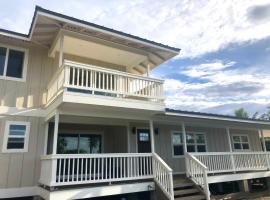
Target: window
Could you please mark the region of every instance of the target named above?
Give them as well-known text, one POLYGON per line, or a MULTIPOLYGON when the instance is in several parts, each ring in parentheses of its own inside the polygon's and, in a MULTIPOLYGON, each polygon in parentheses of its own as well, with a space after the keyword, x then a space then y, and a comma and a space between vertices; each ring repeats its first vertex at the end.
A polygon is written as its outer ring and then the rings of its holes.
POLYGON ((0 46, 0 75, 2 78, 14 80, 24 80, 25 78, 26 68, 25 70, 27 63, 27 50, 18 48, 0 46))
POLYGON ((173 151, 173 155, 175 156, 179 156, 184 155, 184 147, 182 133, 180 132, 172 132, 172 139, 173 151))
POLYGON ((144 132, 140 132, 139 135, 139 141, 147 142, 151 140, 150 139, 149 133, 144 132))
POLYGON ((95 134, 74 134, 64 133, 60 133, 58 138, 57 149, 57 153, 60 154, 88 154, 101 153, 101 135, 95 134))
POLYGON ((205 134, 201 133, 188 133, 186 134, 187 148, 187 152, 206 152, 206 143, 205 134))
MULTIPOLYGON (((206 143, 205 134, 201 133, 186 133, 187 152, 206 152, 206 143)), ((172 132, 172 137, 173 155, 176 156, 180 156, 184 155, 184 143, 183 134, 180 132, 172 132)))
POLYGON ((7 120, 5 128, 5 132, 3 148, 3 152, 27 152, 28 150, 28 143, 29 135, 30 123, 28 122, 8 121, 7 120))
POLYGON ((248 150, 250 149, 249 140, 248 136, 246 135, 234 135, 232 136, 233 146, 234 150, 241 150, 239 151, 244 150, 242 151, 248 150))

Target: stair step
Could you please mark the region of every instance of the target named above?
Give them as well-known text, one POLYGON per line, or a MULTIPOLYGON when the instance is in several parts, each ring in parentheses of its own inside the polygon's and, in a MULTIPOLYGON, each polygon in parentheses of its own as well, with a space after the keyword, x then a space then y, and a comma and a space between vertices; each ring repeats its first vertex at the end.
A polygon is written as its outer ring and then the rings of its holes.
POLYGON ((179 189, 183 188, 192 187, 194 186, 194 183, 190 183, 192 182, 188 183, 180 183, 174 184, 174 189, 179 189))
POLYGON ((193 189, 189 189, 177 190, 174 191, 174 196, 183 196, 186 195, 184 196, 195 194, 200 192, 195 188, 191 188, 193 189))
POLYGON ((205 196, 203 195, 193 195, 193 196, 179 197, 175 198, 175 200, 205 200, 205 196))

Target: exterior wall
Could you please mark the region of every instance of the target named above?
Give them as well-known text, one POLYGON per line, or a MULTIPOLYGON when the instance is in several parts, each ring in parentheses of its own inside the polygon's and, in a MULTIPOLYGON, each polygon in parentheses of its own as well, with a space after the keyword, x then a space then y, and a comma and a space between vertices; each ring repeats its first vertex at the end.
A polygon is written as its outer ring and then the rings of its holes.
MULTIPOLYGON (((153 127, 158 128, 158 134, 154 134, 155 140, 155 150, 157 154, 161 156, 168 165, 173 169, 174 173, 185 173, 185 160, 184 156, 176 156, 178 157, 173 156, 172 144, 171 137, 171 131, 177 131, 182 132, 181 122, 179 125, 172 125, 155 123, 153 127)), ((226 152, 230 151, 229 143, 228 142, 227 133, 225 128, 211 127, 200 126, 192 125, 186 125, 186 132, 196 132, 205 133, 206 137, 207 152, 226 152)), ((260 141, 259 135, 257 130, 246 129, 243 127, 242 129, 238 128, 234 128, 230 129, 230 135, 237 134, 247 134, 249 138, 250 146, 250 151, 262 151, 262 147, 260 141)), ((130 152, 137 152, 137 138, 136 134, 130 133, 130 152)), ((149 128, 149 124, 145 123, 131 123, 129 127, 140 127, 149 128)))
POLYGON ((4 117, 2 116, 0 120, 0 128, 1 132, 0 137, 0 145, 1 149, 0 158, 0 188, 4 188, 23 187, 33 186, 37 185, 39 177, 40 171, 40 156, 43 152, 44 138, 44 127, 43 118, 31 117, 15 117, 17 116, 9 117, 4 117), (5 120, 18 121, 26 121, 30 122, 30 127, 28 152, 22 153, 2 153, 4 132, 5 126, 5 120))
POLYGON ((0 106, 4 106, 22 108, 36 108, 40 107, 45 103, 46 91, 47 84, 50 79, 55 71, 53 62, 55 60, 48 58, 47 49, 40 47, 24 43, 16 42, 12 40, 8 41, 0 37, 0 44, 8 45, 16 47, 26 48, 29 49, 27 70, 26 81, 24 82, 20 81, 16 81, 6 80, 0 79, 0 106))

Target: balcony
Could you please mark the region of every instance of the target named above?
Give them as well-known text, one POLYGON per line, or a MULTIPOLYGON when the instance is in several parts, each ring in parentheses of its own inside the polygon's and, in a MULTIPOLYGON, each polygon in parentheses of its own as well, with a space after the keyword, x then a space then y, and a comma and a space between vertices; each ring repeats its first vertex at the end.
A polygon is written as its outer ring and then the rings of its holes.
POLYGON ((54 101, 60 94, 70 95, 66 98, 69 102, 74 97, 74 102, 80 102, 84 98, 84 103, 97 104, 97 105, 101 104, 109 106, 122 106, 128 108, 141 108, 153 110, 164 110, 163 85, 163 81, 156 79, 128 73, 96 66, 83 64, 65 60, 64 65, 57 71, 48 85, 47 90, 47 105, 54 101))

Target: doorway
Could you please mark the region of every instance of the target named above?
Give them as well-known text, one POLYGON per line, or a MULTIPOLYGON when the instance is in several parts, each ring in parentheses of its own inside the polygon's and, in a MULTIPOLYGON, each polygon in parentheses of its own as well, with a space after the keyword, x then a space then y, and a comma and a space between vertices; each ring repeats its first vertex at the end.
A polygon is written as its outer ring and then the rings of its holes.
POLYGON ((151 151, 151 138, 149 129, 137 129, 137 147, 138 153, 150 153, 151 151))

